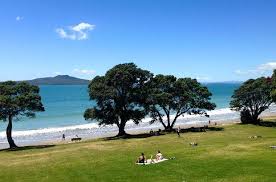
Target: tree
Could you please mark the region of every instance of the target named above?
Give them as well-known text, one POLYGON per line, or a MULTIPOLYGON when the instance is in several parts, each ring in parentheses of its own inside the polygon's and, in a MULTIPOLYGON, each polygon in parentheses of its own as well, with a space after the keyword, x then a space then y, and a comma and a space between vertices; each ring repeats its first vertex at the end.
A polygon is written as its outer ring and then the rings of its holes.
POLYGON ((89 89, 90 99, 96 101, 96 106, 92 108, 85 111, 84 116, 85 119, 94 119, 98 120, 100 125, 110 125, 115 124, 119 127, 119 132, 117 136, 122 136, 126 135, 125 128, 126 123, 131 120, 137 125, 146 115, 145 108, 144 110, 143 104, 145 101, 145 96, 144 85, 151 79, 152 75, 150 72, 139 68, 133 63, 127 63, 125 64, 120 64, 116 66, 111 69, 103 76, 97 76, 91 81, 89 85, 89 89))
POLYGON ((276 102, 276 71, 275 69, 271 78, 272 87, 271 96, 274 103, 276 102))
POLYGON ((202 86, 196 79, 186 78, 181 78, 177 79, 176 77, 169 75, 157 75, 147 84, 149 95, 147 101, 147 109, 152 119, 151 122, 152 123, 159 121, 167 131, 172 131, 175 124, 177 120, 180 116, 184 116, 184 114, 203 114, 207 115, 206 110, 212 110, 216 107, 215 104, 210 102, 211 96, 212 94, 208 91, 207 87, 202 86), (167 117, 166 118, 168 122, 164 121, 163 116, 167 117))
POLYGON ((272 89, 271 79, 269 78, 262 77, 260 78, 254 79, 250 79, 248 80, 244 83, 236 90, 235 90, 230 103, 230 106, 233 110, 240 111, 241 117, 241 122, 244 123, 259 124, 260 120, 259 119, 259 115, 264 111, 269 108, 269 107, 272 103, 272 99, 271 95, 272 89))
POLYGON ((12 128, 13 118, 18 116, 33 117, 35 116, 35 112, 42 111, 44 111, 44 108, 41 102, 41 98, 39 94, 39 88, 36 86, 31 85, 25 82, 21 82, 19 83, 11 81, 6 81, 8 82, 4 82, 0 83, 0 120, 7 121, 8 123, 6 131, 7 139, 10 146, 10 148, 15 148, 17 147, 12 138, 12 128))

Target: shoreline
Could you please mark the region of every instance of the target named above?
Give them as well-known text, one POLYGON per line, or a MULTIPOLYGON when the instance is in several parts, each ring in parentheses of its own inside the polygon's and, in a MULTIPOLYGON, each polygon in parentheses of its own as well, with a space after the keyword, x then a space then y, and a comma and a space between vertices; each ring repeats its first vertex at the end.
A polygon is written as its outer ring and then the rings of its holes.
MULTIPOLYGON (((208 127, 215 127, 231 125, 238 124, 242 123, 238 120, 237 119, 235 120, 221 121, 217 121, 210 124, 208 124, 208 127)), ((66 141, 59 140, 61 141, 42 142, 37 144, 40 145, 54 145, 71 144, 76 143, 69 140, 64 140, 66 141)), ((185 124, 181 123, 183 124, 176 124, 174 128, 180 127, 182 129, 188 129, 192 127, 198 128, 196 127, 203 127, 207 125, 205 124, 205 125, 201 123, 193 124, 185 124)), ((108 136, 102 137, 98 137, 84 138, 83 137, 81 141, 78 142, 83 142, 90 141, 98 139, 104 139, 104 138, 116 136, 117 132, 115 132, 112 134, 110 133, 106 135, 108 136)), ((126 130, 127 134, 131 134, 132 135, 149 133, 149 131, 140 129, 141 130, 126 130)), ((264 119, 274 117, 276 117, 276 113, 272 113, 270 114, 266 114, 261 116, 260 119, 264 119)), ((158 129, 154 130, 152 131, 158 131, 156 130, 158 129)))
MULTIPOLYGON (((15 143, 19 146, 46 145, 57 144, 61 144, 72 143, 70 139, 77 136, 82 138, 82 141, 111 137, 117 135, 118 131, 117 126, 98 126, 97 123, 90 123, 86 124, 59 128, 47 128, 38 130, 16 131, 13 132, 13 136, 15 143), (65 134, 66 140, 62 142, 62 134, 65 134)), ((208 121, 211 120, 211 126, 220 126, 224 125, 229 124, 239 123, 239 112, 231 111, 227 108, 207 112, 210 114, 210 118, 205 117, 197 115, 187 115, 178 119, 174 127, 175 128, 179 127, 183 129, 194 127, 202 127, 206 125, 210 126, 208 121)), ((138 134, 149 133, 151 130, 156 131, 159 129, 163 130, 163 126, 158 122, 150 125, 149 122, 150 118, 145 118, 142 122, 137 125, 129 121, 126 126, 126 132, 130 134, 138 134)), ((264 118, 276 116, 276 107, 274 106, 267 110, 259 117, 264 118)), ((3 132, 1 132, 0 139, 0 149, 8 148, 8 144, 5 137, 3 132)))

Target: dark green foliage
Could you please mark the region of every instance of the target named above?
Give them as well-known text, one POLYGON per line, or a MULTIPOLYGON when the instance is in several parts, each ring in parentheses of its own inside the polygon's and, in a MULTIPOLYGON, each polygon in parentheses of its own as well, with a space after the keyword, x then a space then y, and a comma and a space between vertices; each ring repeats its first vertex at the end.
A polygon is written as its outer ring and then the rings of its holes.
POLYGON ((272 102, 271 91, 272 93, 272 88, 271 79, 269 78, 262 77, 255 79, 251 79, 245 82, 241 87, 236 90, 235 91, 233 96, 232 97, 232 101, 230 102, 230 106, 233 110, 240 111, 241 111, 241 121, 242 123, 246 123, 259 124, 260 120, 259 119, 259 115, 264 111, 269 108, 272 102))
POLYGON ((169 75, 156 75, 147 85, 149 96, 147 100, 147 109, 152 119, 151 123, 158 121, 163 125, 166 130, 171 131, 178 117, 185 114, 206 114, 206 110, 212 110, 216 107, 215 104, 210 102, 211 94, 206 87, 202 86, 196 79, 186 78, 181 78, 177 79, 176 77, 169 75), (166 116, 167 122, 163 121, 163 116, 166 116), (175 115, 173 119, 170 118, 173 113, 175 115))
POLYGON ((25 82, 15 83, 17 82, 10 81, 6 81, 8 82, 4 82, 0 83, 0 119, 4 121, 8 121, 8 125, 6 133, 7 133, 7 138, 11 148, 16 147, 12 139, 11 133, 12 131, 12 122, 13 118, 18 116, 33 117, 35 116, 35 112, 42 111, 44 111, 44 108, 41 102, 41 98, 39 94, 39 88, 36 86, 31 85, 25 82))
POLYGON ((250 124, 252 122, 251 115, 250 111, 247 109, 243 109, 245 110, 241 110, 240 113, 240 119, 243 124, 250 124))
POLYGON ((271 96, 274 103, 275 101, 276 103, 276 71, 275 69, 271 78, 272 88, 271 96))
POLYGON ((89 89, 90 99, 96 101, 97 105, 93 108, 86 110, 84 114, 85 119, 94 119, 98 120, 100 125, 107 125, 116 124, 119 129, 118 135, 121 136, 126 134, 124 129, 127 121, 131 120, 137 124, 145 117, 146 113, 144 109, 143 104, 145 101, 145 84, 151 79, 152 75, 149 71, 143 70, 139 68, 133 63, 127 63, 125 64, 120 64, 116 66, 111 69, 103 76, 97 76, 91 81, 89 85, 89 89))
POLYGON ((271 91, 271 95, 273 102, 276 102, 276 89, 274 89, 271 91))

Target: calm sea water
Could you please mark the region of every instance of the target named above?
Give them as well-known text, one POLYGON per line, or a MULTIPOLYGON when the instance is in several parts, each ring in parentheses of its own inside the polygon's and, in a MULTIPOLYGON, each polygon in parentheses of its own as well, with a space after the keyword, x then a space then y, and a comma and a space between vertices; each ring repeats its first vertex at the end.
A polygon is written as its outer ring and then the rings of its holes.
MULTIPOLYGON (((49 86, 41 86, 40 89, 43 103, 46 111, 42 113, 38 113, 36 118, 29 119, 25 118, 21 118, 13 124, 14 130, 27 130, 47 128, 68 126, 75 125, 84 124, 89 123, 83 119, 83 113, 85 109, 93 106, 95 102, 89 100, 89 98, 87 90, 87 86, 83 85, 53 85, 49 86)), ((224 108, 228 108, 230 100, 234 90, 240 86, 240 84, 216 83, 210 83, 206 85, 213 94, 212 99, 216 104, 218 109, 224 108)), ((6 123, 0 122, 0 131, 4 131, 6 127, 6 123)))

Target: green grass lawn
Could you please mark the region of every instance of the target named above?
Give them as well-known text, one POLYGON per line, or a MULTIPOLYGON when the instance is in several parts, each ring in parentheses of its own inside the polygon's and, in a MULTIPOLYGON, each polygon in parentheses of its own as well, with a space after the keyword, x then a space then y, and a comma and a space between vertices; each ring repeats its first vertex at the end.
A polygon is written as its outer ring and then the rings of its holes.
POLYGON ((268 147, 272 145, 276 145, 276 128, 248 125, 236 125, 223 126, 223 131, 215 131, 184 133, 179 139, 176 134, 170 134, 145 138, 110 140, 106 141, 102 140, 97 140, 71 144, 63 144, 55 146, 43 148, 36 148, 17 151, 0 151, 0 181, 75 181, 147 181, 167 181, 171 182, 176 181, 180 182, 201 181, 269 181, 276 181, 276 151, 268 147), (159 164, 144 166, 138 166, 133 163, 142 151, 148 156, 152 154, 154 155, 159 148, 166 157, 176 157, 176 159, 167 161, 159 164), (262 138, 254 139, 249 139, 248 136, 262 135, 262 138), (196 142, 199 144, 196 148, 189 145, 190 142, 196 142))

